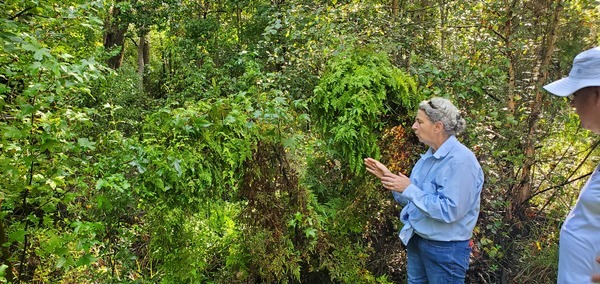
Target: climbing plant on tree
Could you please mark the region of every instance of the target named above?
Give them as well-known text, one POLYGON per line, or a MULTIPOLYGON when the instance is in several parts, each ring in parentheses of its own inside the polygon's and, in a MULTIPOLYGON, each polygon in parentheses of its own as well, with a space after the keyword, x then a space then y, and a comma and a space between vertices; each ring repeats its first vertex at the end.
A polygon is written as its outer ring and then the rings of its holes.
POLYGON ((380 135, 373 130, 381 131, 386 123, 399 120, 393 116, 408 115, 424 97, 416 92, 417 87, 414 79, 409 75, 391 64, 385 54, 376 52, 368 47, 354 50, 347 50, 332 58, 317 87, 311 100, 311 110, 316 128, 335 152, 334 156, 350 168, 352 172, 357 173, 362 170, 363 157, 379 157, 380 151, 377 144, 380 135))

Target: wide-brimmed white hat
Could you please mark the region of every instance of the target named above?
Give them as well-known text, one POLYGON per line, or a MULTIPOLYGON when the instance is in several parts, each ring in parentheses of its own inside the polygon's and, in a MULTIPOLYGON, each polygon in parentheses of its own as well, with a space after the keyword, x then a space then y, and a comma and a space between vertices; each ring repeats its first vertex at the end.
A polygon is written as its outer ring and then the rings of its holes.
POLYGON ((582 88, 593 86, 600 86, 600 47, 596 47, 580 53, 574 58, 573 65, 568 77, 558 80, 544 86, 542 87, 551 93, 558 96, 565 97, 570 95, 582 88))

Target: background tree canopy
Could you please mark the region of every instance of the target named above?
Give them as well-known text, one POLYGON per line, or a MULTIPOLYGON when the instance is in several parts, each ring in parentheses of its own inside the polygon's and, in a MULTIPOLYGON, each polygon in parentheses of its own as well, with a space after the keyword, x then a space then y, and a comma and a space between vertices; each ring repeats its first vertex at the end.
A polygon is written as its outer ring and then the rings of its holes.
POLYGON ((417 103, 432 96, 444 96, 456 102, 467 120, 468 130, 459 137, 478 157, 486 173, 481 215, 473 237, 477 245, 467 277, 471 283, 552 283, 556 281, 558 230, 582 183, 599 161, 598 139, 583 129, 565 101, 545 93, 540 86, 567 74, 574 55, 599 43, 600 11, 597 2, 590 0, 462 1, 398 0, 301 1, 297 0, 189 1, 126 0, 0 1, 0 255, 0 283, 396 283, 405 281, 405 257, 397 236, 399 206, 364 170, 361 159, 370 155, 407 174, 423 149, 410 130, 417 103))

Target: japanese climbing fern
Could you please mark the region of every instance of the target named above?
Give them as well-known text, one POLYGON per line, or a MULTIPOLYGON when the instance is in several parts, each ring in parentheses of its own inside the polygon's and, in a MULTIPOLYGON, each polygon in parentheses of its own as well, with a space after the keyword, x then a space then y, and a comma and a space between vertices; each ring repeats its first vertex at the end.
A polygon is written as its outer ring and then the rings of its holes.
POLYGON ((416 82, 411 76, 391 64, 386 54, 376 52, 369 49, 344 51, 330 60, 327 68, 319 83, 315 89, 311 108, 313 119, 318 130, 327 142, 336 159, 346 162, 352 172, 357 173, 361 171, 363 158, 369 156, 378 157, 380 153, 377 144, 379 131, 383 129, 385 122, 382 118, 391 112, 407 115, 422 98, 417 92, 416 82))

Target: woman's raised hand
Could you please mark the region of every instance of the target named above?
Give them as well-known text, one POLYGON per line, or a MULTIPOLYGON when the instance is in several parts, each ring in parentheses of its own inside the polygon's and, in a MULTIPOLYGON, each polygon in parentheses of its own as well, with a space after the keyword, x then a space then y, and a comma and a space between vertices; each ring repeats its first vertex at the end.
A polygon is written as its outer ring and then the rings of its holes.
POLYGON ((365 167, 366 165, 366 170, 381 179, 383 176, 392 174, 390 170, 384 165, 380 162, 374 159, 370 158, 365 158, 364 161, 365 167))

